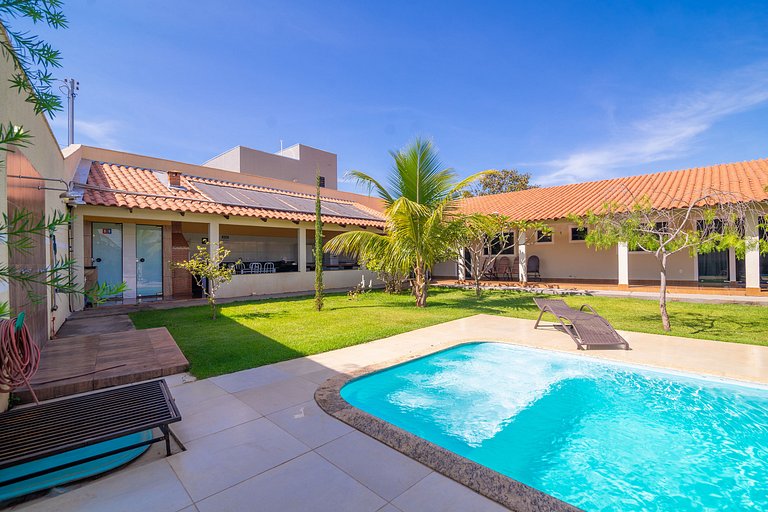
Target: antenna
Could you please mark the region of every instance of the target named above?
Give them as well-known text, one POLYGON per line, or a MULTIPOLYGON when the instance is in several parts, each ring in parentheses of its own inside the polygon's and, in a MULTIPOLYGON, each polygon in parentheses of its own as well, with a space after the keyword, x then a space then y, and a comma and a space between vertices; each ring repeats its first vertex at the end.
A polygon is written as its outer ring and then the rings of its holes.
POLYGON ((74 144, 74 100, 79 90, 79 81, 72 78, 63 79, 64 85, 59 89, 63 92, 67 94, 68 102, 68 145, 74 144))

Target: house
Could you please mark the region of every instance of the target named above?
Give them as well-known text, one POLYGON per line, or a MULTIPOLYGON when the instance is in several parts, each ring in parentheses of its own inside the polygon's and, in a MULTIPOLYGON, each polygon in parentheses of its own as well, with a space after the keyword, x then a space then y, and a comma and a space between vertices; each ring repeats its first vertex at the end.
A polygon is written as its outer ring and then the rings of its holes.
MULTIPOLYGON (((220 298, 314 290, 314 246, 315 194, 313 162, 304 161, 303 179, 298 169, 288 180, 252 174, 253 167, 233 171, 214 168, 212 160, 202 166, 80 145, 65 148, 67 166, 72 170, 71 188, 77 197, 73 226, 74 254, 84 281, 114 284, 126 282, 127 290, 116 298, 124 302, 199 297, 202 293, 186 270, 173 269, 173 264, 185 260, 205 242, 219 242, 232 252, 226 262, 238 269, 232 280, 219 290, 220 298)), ((326 241, 342 232, 358 229, 382 230, 384 224, 377 199, 335 190, 335 159, 333 154, 331 175, 326 183, 334 186, 322 190, 323 237, 326 241)), ((349 288, 374 276, 350 257, 326 255, 322 264, 327 273, 325 279, 327 288, 349 288)), ((267 157, 292 160, 287 156, 263 154, 267 157)), ((325 160, 330 153, 311 150, 325 160)), ((305 154, 304 146, 295 146, 305 154)))
MULTIPOLYGON (((541 278, 547 282, 585 284, 613 284, 626 290, 630 284, 656 284, 660 281, 657 260, 652 254, 629 250, 625 245, 602 251, 587 247, 584 239, 586 232, 568 220, 568 215, 582 215, 590 211, 598 211, 607 201, 627 206, 633 204, 633 198, 647 197, 655 209, 666 209, 690 202, 708 191, 728 192, 735 200, 765 203, 768 199, 768 159, 758 160, 550 187, 466 199, 461 202, 464 213, 498 213, 517 220, 541 221, 553 228, 550 236, 538 236, 539 240, 529 245, 521 244, 519 238, 507 257, 524 261, 535 254, 541 261, 541 278)), ((733 250, 691 256, 685 251, 674 254, 668 263, 670 285, 695 286, 702 284, 745 288, 745 294, 758 295, 768 279, 768 256, 761 255, 755 247, 748 249, 745 259, 738 259, 733 250)), ((464 278, 464 261, 443 263, 435 269, 435 275, 464 278)), ((766 236, 759 227, 761 218, 745 219, 745 236, 754 238, 766 236)))

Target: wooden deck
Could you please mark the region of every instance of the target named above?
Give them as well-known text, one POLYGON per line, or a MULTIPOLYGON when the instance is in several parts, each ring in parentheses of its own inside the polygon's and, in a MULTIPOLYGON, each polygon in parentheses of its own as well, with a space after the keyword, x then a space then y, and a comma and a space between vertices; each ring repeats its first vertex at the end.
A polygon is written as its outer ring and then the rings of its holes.
MULTIPOLYGON (((165 327, 150 329, 78 336, 50 340, 43 350, 40 367, 31 384, 40 401, 113 386, 133 383, 183 372, 188 368, 189 363, 165 327)), ((32 401, 31 394, 26 388, 14 391, 24 403, 32 401)))

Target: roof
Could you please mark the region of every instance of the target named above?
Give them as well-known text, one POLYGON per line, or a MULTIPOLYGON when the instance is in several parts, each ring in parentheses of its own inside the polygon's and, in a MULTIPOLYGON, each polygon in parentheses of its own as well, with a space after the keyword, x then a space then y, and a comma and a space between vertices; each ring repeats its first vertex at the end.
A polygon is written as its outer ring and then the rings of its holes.
MULTIPOLYGON (((315 220, 314 205, 315 196, 246 184, 181 174, 180 179, 181 188, 168 188, 168 174, 162 171, 104 162, 92 162, 86 182, 77 184, 83 191, 83 201, 90 205, 224 215, 311 222, 315 220)), ((382 214, 357 202, 322 197, 322 222, 365 227, 384 227, 382 214)))
POLYGON ((682 207, 705 194, 715 192, 727 193, 736 202, 767 201, 768 193, 765 189, 768 184, 768 159, 726 164, 611 179, 469 198, 462 200, 460 209, 466 213, 497 213, 519 220, 541 221, 562 219, 570 215, 583 215, 590 211, 598 212, 607 201, 629 206, 634 202, 633 198, 647 197, 655 209, 669 209, 682 207))

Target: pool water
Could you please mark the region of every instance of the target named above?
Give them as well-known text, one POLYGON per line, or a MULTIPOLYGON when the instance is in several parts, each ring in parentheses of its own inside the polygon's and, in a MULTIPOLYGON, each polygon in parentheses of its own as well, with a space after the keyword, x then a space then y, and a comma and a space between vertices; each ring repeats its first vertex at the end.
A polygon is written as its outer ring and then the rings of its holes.
POLYGON ((590 511, 669 510, 768 510, 768 388, 738 384, 587 359, 582 357, 497 343, 471 343, 447 350, 353 380, 342 388, 341 397, 354 406, 458 454, 583 509, 590 511))

